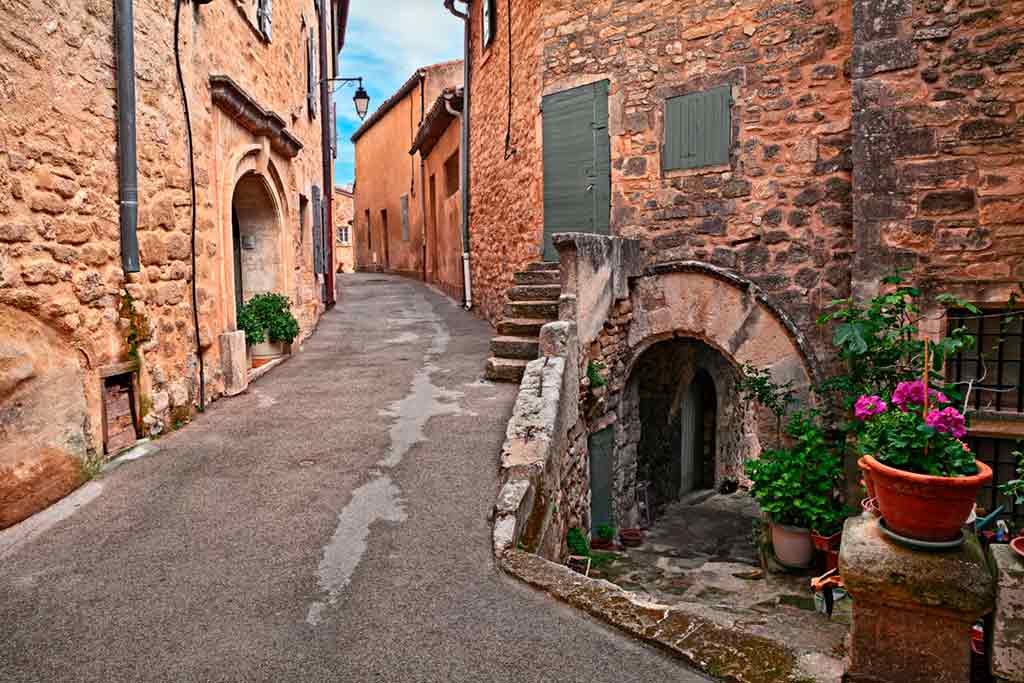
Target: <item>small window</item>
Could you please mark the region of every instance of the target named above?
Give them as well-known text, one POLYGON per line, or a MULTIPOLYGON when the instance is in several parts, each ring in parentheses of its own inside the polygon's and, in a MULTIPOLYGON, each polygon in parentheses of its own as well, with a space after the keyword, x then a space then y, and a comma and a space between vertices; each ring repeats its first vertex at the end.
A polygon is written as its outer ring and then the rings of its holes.
POLYGON ((492 41, 495 33, 496 22, 495 5, 495 0, 485 0, 482 4, 482 44, 484 48, 488 47, 492 41))
POLYGON ((459 151, 457 150, 445 161, 444 168, 446 197, 450 197, 459 191, 460 185, 459 160, 459 151))
POLYGON ((268 42, 272 40, 272 0, 256 0, 257 4, 257 28, 262 35, 268 42))
POLYGON ((664 144, 662 154, 663 170, 690 169, 728 164, 731 141, 731 94, 729 85, 668 99, 665 104, 664 129, 664 144))
POLYGON ((972 382, 969 408, 980 411, 1024 412, 1024 359, 1021 354, 1024 341, 1024 312, 1004 309, 982 309, 980 315, 961 309, 955 309, 948 312, 949 329, 965 328, 975 339, 976 346, 950 359, 946 366, 949 381, 957 383, 962 391, 966 389, 966 382, 972 382))

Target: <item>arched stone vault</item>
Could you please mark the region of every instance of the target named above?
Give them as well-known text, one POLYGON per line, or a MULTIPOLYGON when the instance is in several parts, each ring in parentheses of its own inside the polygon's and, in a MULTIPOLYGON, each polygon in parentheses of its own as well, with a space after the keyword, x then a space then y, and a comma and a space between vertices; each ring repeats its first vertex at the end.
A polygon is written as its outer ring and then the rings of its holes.
POLYGON ((650 345, 674 337, 688 337, 698 339, 715 348, 737 366, 747 363, 769 370, 774 380, 781 383, 791 381, 797 394, 806 400, 810 388, 821 380, 818 365, 809 345, 791 320, 752 283, 729 272, 698 262, 685 262, 648 269, 642 276, 631 280, 630 293, 633 315, 628 334, 628 344, 631 350, 630 367, 650 345))

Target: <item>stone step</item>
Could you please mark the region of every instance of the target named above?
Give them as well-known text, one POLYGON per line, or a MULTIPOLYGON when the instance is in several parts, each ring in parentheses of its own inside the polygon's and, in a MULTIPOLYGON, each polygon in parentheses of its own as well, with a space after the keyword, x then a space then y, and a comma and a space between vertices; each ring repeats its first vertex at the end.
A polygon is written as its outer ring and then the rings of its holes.
POLYGON ((528 264, 527 269, 529 271, 553 271, 558 272, 560 268, 560 264, 557 262, 536 262, 528 264))
POLYGON ((558 319, 558 302, 543 301, 539 302, 533 301, 507 302, 504 309, 504 316, 507 318, 537 318, 549 320, 558 319))
POLYGON ((560 276, 559 271, 543 270, 537 270, 533 271, 523 271, 514 273, 514 281, 516 285, 535 285, 560 284, 560 276))
POLYGON ((496 357, 508 359, 519 359, 532 360, 538 357, 539 343, 537 336, 511 336, 505 335, 492 338, 490 345, 491 352, 496 357))
POLYGON ((544 284, 542 285, 519 285, 511 287, 507 290, 507 297, 509 301, 539 301, 558 302, 561 290, 560 285, 556 284, 544 284))
POLYGON ((501 336, 539 337, 541 327, 554 319, 517 318, 505 318, 498 323, 497 328, 498 334, 501 336))
POLYGON ((488 359, 486 366, 485 376, 488 380, 495 381, 520 382, 525 371, 526 366, 529 361, 522 359, 512 359, 492 357, 488 359))

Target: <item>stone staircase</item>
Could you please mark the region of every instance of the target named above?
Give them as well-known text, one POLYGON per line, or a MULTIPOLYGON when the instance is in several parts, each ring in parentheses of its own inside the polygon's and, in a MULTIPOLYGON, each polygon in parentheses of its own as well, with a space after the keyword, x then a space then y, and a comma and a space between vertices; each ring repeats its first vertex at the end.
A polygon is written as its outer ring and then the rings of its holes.
POLYGON ((496 336, 491 341, 492 356, 487 362, 485 375, 490 381, 520 382, 528 362, 538 357, 540 328, 546 323, 558 319, 558 303, 560 295, 560 272, 558 263, 540 262, 529 264, 526 270, 514 274, 514 285, 508 289, 503 319, 498 323, 496 336))

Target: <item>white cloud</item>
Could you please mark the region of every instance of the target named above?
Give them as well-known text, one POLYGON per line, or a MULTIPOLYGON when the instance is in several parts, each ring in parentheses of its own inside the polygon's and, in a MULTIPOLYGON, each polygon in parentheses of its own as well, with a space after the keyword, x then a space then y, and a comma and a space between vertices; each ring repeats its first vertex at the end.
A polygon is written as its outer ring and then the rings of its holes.
MULTIPOLYGON (((345 46, 341 58, 342 77, 362 76, 371 99, 370 112, 374 110, 406 81, 417 68, 437 62, 461 58, 463 43, 463 22, 444 9, 443 0, 352 0, 345 46)), ((350 86, 336 91, 340 148, 336 182, 342 184, 352 182, 352 152, 349 138, 361 122, 355 114, 351 99, 354 91, 350 86)))

